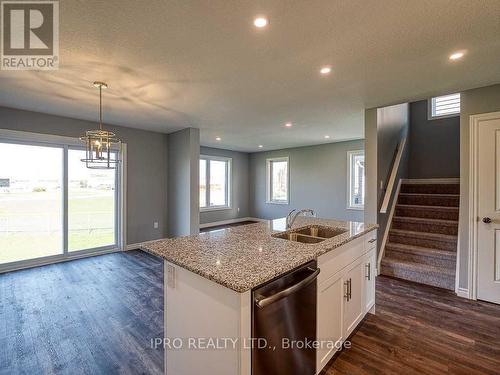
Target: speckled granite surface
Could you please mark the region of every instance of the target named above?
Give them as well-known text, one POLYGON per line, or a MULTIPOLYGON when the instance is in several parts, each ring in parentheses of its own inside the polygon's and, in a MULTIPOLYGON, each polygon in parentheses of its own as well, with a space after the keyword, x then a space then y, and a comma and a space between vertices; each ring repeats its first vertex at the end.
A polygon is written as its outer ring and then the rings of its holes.
POLYGON ((191 271, 237 292, 244 292, 253 288, 287 272, 372 230, 376 229, 377 225, 323 219, 308 217, 299 217, 293 225, 293 229, 310 225, 320 225, 348 229, 345 233, 316 244, 305 244, 272 237, 271 235, 285 230, 285 219, 280 219, 213 231, 192 236, 158 240, 142 243, 142 250, 161 257, 168 261, 191 271))

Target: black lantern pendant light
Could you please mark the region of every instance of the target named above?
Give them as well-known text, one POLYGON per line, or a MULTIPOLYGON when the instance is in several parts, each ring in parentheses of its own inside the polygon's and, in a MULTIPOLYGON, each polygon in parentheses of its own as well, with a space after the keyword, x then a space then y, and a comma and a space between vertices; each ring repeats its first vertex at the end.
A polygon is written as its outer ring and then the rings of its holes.
POLYGON ((103 130, 102 117, 102 90, 108 88, 107 83, 96 81, 93 86, 99 89, 99 129, 86 131, 84 137, 83 135, 80 139, 86 143, 86 157, 80 160, 86 163, 86 167, 92 169, 112 169, 116 168, 119 162, 119 153, 121 144, 121 140, 117 139, 115 134, 109 131, 103 130))

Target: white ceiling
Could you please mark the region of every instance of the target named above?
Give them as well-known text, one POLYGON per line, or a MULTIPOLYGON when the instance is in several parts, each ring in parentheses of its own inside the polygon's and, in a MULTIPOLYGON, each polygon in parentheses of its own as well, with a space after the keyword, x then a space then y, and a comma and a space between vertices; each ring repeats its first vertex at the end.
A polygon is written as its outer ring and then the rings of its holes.
POLYGON ((105 0, 67 0, 60 2, 60 70, 48 72, 0 71, 0 105, 93 120, 97 118, 97 91, 90 85, 93 80, 105 80, 110 86, 104 97, 106 122, 130 127, 169 132, 190 126, 200 128, 202 145, 256 152, 258 144, 264 145, 263 150, 314 144, 364 137, 364 108, 396 103, 500 82, 500 0, 424 0, 414 1, 392 0, 308 0, 256 1, 226 0, 169 1, 105 0), (257 30, 251 21, 257 13, 269 16, 270 26, 264 30, 257 30), (448 59, 449 54, 457 50, 467 50, 464 60, 452 63, 448 59), (320 76, 318 70, 322 64, 331 64, 334 72, 328 77, 320 76), (290 130, 283 127, 288 120, 295 124, 290 130))

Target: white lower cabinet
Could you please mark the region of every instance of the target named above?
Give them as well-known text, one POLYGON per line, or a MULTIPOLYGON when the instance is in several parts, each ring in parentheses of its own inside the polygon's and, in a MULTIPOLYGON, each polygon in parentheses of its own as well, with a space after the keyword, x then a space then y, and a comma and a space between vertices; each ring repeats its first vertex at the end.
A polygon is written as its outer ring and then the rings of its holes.
POLYGON ((345 290, 344 305, 344 313, 343 317, 344 325, 344 337, 347 338, 356 327, 360 321, 361 321, 365 314, 364 305, 365 298, 363 289, 364 267, 363 259, 359 259, 350 265, 343 278, 345 290))
POLYGON ((364 279, 365 287, 365 311, 367 312, 372 309, 375 304, 375 288, 376 266, 377 256, 376 252, 376 248, 371 249, 365 257, 364 263, 365 265, 365 275, 364 279))
POLYGON ((342 275, 340 273, 326 280, 318 285, 317 314, 317 339, 321 344, 317 351, 317 368, 322 369, 340 347, 343 340, 343 323, 342 318, 343 300, 344 296, 343 293, 344 287, 342 275))
POLYGON ((321 270, 317 291, 317 338, 320 344, 317 350, 317 360, 316 373, 319 374, 323 368, 333 356, 341 347, 344 342, 362 320, 366 313, 375 305, 375 277, 376 247, 365 239, 373 237, 373 233, 368 233, 362 238, 348 243, 318 258, 318 266, 321 270))

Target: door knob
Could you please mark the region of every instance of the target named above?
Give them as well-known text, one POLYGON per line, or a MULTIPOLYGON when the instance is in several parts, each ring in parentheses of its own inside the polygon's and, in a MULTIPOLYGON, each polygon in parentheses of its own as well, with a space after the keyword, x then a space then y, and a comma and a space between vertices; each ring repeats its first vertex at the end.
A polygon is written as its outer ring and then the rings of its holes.
POLYGON ((484 217, 482 220, 484 224, 485 223, 488 224, 492 222, 492 219, 488 217, 484 217))

